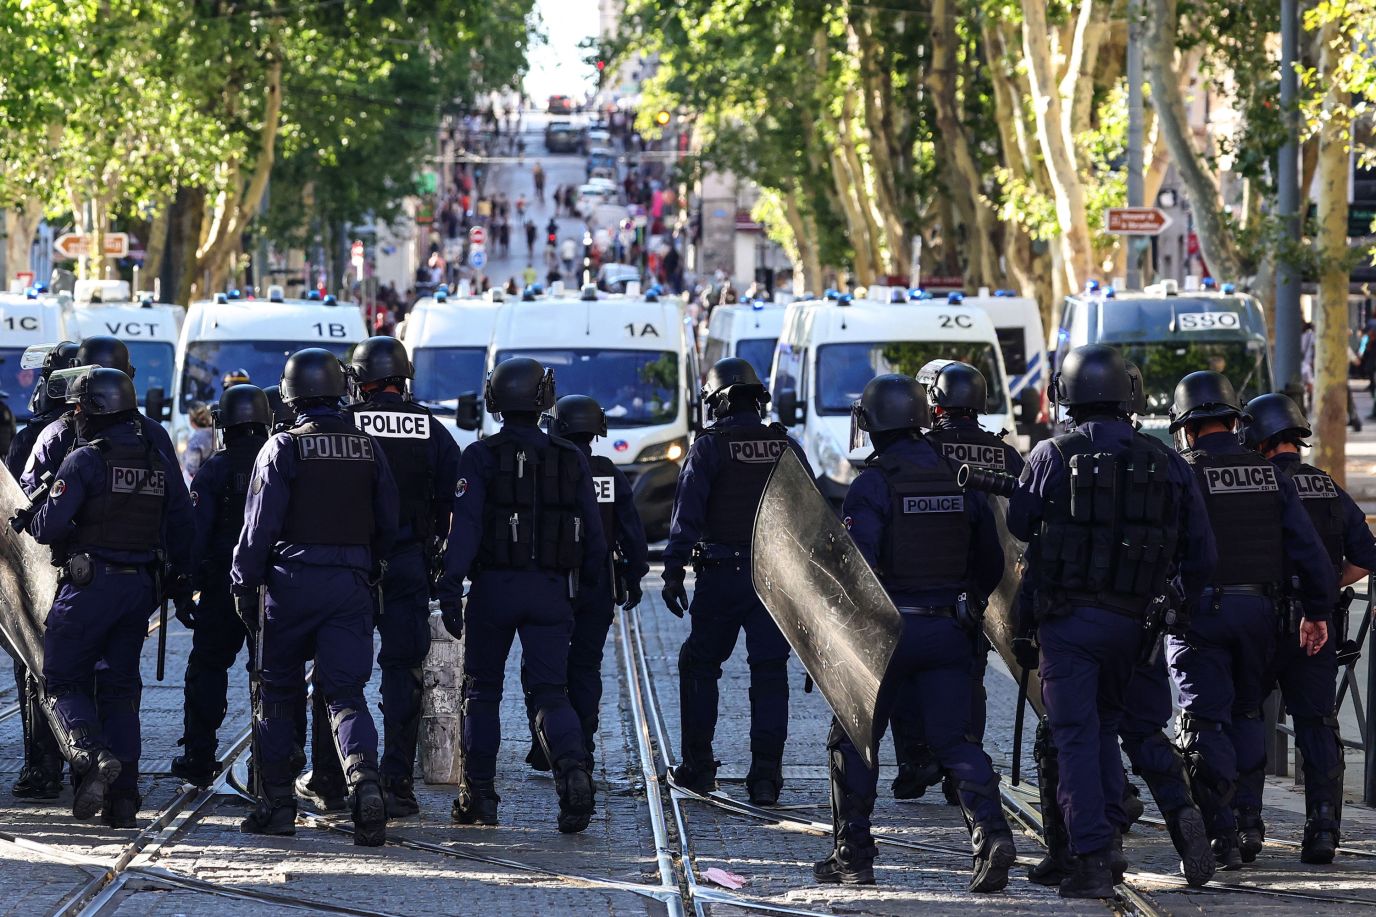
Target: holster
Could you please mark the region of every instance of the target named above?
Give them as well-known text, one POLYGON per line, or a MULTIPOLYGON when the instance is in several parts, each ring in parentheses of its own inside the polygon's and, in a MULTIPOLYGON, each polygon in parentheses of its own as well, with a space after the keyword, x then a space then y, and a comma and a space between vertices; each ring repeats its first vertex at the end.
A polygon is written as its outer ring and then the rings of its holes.
POLYGON ((62 566, 60 577, 62 581, 80 587, 88 586, 94 580, 94 562, 89 554, 79 553, 70 556, 62 566))

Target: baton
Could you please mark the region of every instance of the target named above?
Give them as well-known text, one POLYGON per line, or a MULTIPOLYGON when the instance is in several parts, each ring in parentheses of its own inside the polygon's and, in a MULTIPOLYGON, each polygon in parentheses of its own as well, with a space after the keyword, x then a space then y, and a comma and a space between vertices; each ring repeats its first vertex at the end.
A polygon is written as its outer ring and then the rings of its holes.
POLYGON ((1031 670, 1027 668, 1023 668, 1019 681, 1017 704, 1015 715, 1013 756, 1011 782, 1013 786, 1019 785, 1020 781, 1021 752, 1025 713, 1031 670))
POLYGON ((264 636, 266 612, 265 587, 258 588, 258 626, 254 638, 253 665, 251 673, 251 716, 253 721, 251 730, 252 744, 254 794, 260 800, 264 799, 263 778, 263 762, 260 752, 259 735, 262 717, 262 679, 264 636))
POLYGON ((162 564, 160 559, 154 573, 155 587, 160 601, 158 643, 156 671, 156 680, 160 682, 164 680, 167 642, 168 608, 168 600, 163 588, 162 564))

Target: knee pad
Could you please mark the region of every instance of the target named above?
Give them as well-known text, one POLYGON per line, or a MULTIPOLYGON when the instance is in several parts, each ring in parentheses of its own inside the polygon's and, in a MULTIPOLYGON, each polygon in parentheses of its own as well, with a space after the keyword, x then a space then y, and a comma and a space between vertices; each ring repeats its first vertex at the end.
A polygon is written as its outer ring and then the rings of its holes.
POLYGON ((526 700, 540 710, 546 709, 561 698, 567 699, 566 687, 562 685, 537 684, 529 686, 525 691, 526 700))
POLYGON ((1222 733, 1223 723, 1197 717, 1184 712, 1181 717, 1180 742, 1186 771, 1197 796, 1210 799, 1217 807, 1226 806, 1231 800, 1234 789, 1234 783, 1215 769, 1202 751, 1202 736, 1208 733, 1222 733))

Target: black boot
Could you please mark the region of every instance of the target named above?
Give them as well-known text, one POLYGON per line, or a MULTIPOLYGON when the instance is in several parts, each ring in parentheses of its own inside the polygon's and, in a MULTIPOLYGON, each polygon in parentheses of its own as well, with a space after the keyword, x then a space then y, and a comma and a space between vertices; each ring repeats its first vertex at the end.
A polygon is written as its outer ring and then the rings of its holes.
POLYGON ((172 758, 170 771, 172 775, 202 789, 209 787, 221 770, 221 766, 213 756, 207 757, 190 752, 172 758))
POLYGON ((555 777, 560 809, 558 819, 558 826, 561 833, 577 833, 587 829, 595 808, 595 792, 591 776, 584 762, 568 758, 556 762, 555 777))
POLYGON ((296 803, 289 784, 266 784, 263 789, 264 794, 253 811, 241 821, 240 829, 242 833, 278 836, 291 836, 295 834, 296 803))
POLYGON ((115 797, 107 797, 102 814, 103 820, 106 825, 113 828, 121 829, 138 828, 137 813, 141 806, 142 799, 138 795, 128 796, 122 795, 115 797))
POLYGON ((1243 863, 1253 863, 1263 847, 1265 834, 1265 828, 1260 807, 1247 806, 1236 810, 1236 817, 1240 858, 1243 863))
POLYGON ((973 850, 973 865, 969 891, 973 893, 989 893, 999 891, 1007 886, 1009 871, 1016 861, 1016 850, 1010 830, 1005 826, 994 826, 987 833, 982 826, 976 826, 971 838, 973 850))
POLYGON ((1113 876, 1107 849, 1090 854, 1074 856, 1074 871, 1059 884, 1059 895, 1064 898, 1113 898, 1115 894, 1113 876))
POLYGON ((753 805, 767 807, 776 806, 783 783, 782 766, 779 761, 755 759, 746 777, 746 785, 750 801, 753 805))
POLYGON ((550 772, 552 768, 544 749, 538 739, 532 739, 531 745, 525 760, 528 765, 534 770, 538 772, 550 772))
POLYGON ((1321 803, 1310 812, 1304 828, 1301 856, 1301 862, 1308 864, 1330 864, 1334 859, 1339 842, 1339 825, 1332 805, 1328 803, 1321 803))
POLYGON ((1124 792, 1121 802, 1122 807, 1128 820, 1128 828, 1137 823, 1142 817, 1145 811, 1145 807, 1140 797, 1139 789, 1127 779, 1125 774, 1124 787, 1124 792))
POLYGON ((832 884, 868 885, 875 883, 873 865, 877 850, 868 826, 874 799, 857 796, 848 791, 845 779, 845 757, 840 750, 843 731, 834 719, 828 738, 828 753, 833 832, 833 851, 828 858, 814 864, 814 877, 818 882, 832 884))
POLYGON ((353 842, 356 846, 379 847, 385 845, 387 811, 381 788, 374 773, 356 773, 353 778, 352 801, 352 814, 354 826, 353 842))
POLYGON ((21 767, 19 776, 11 790, 12 795, 20 799, 50 800, 59 798, 62 790, 61 766, 54 770, 50 770, 37 764, 26 764, 21 767))
POLYGON ((1191 887, 1202 887, 1213 877, 1216 866, 1203 817, 1198 808, 1191 805, 1172 811, 1166 815, 1167 826, 1174 846, 1181 858, 1181 871, 1191 887))
POLYGON ((500 799, 491 780, 472 780, 464 778, 459 787, 459 793, 452 806, 451 816, 457 823, 469 825, 494 826, 498 824, 498 806, 500 799))
POLYGON ((1121 883, 1127 871, 1128 863, 1123 847, 1123 840, 1122 835, 1116 828, 1108 849, 1108 858, 1115 885, 1121 883))
POLYGON ((829 857, 814 864, 814 877, 820 884, 875 885, 873 865, 878 849, 873 842, 856 844, 846 841, 838 844, 829 857))
POLYGON ((716 774, 719 762, 715 761, 710 747, 693 749, 685 746, 683 750, 683 759, 673 772, 673 782, 682 789, 702 795, 708 795, 717 789, 716 774))
MULTIPOLYGON (((924 744, 915 742, 908 748, 902 751, 905 759, 899 761, 898 772, 891 784, 891 788, 894 798, 904 800, 921 798, 929 787, 936 786, 941 780, 942 774, 940 766, 931 752, 929 747, 924 744)), ((896 749, 899 740, 896 735, 895 739, 896 749)))
POLYGON ((383 777, 382 785, 388 818, 401 818, 418 814, 420 810, 414 791, 413 779, 409 777, 383 777))
POLYGON ((1235 871, 1241 869, 1242 861, 1239 842, 1236 831, 1231 831, 1224 835, 1213 839, 1211 845, 1217 869, 1228 871, 1235 871))
POLYGON ((1028 880, 1044 886, 1059 886, 1074 870, 1074 859, 1070 850, 1068 831, 1056 797, 1059 778, 1058 758, 1049 730, 1044 721, 1038 725, 1034 750, 1039 776, 1038 783, 1044 835, 1047 851, 1041 861, 1028 871, 1028 880))
POLYGON ((326 778, 314 770, 304 773, 295 780, 295 792, 322 812, 340 812, 348 809, 347 790, 342 781, 337 783, 333 780, 326 778))
POLYGON ((91 820, 99 814, 105 803, 109 787, 120 775, 122 768, 121 762, 107 749, 84 750, 74 757, 73 768, 80 775, 73 801, 72 815, 79 820, 91 820))

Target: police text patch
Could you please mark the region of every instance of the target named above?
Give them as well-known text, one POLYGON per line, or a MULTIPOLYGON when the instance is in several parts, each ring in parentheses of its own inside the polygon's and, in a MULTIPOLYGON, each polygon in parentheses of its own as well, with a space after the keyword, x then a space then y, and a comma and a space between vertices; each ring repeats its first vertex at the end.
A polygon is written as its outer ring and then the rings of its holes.
POLYGON ((1312 474, 1297 474, 1292 478, 1301 499, 1335 499, 1338 495, 1337 489, 1333 480, 1326 475, 1312 474))
POLYGON ((943 442, 941 446, 943 455, 955 464, 964 464, 1001 471, 1005 471, 1005 449, 996 445, 943 442))
POLYGON ((295 437, 298 458, 304 460, 333 460, 374 461, 372 441, 363 436, 344 433, 324 433, 322 434, 303 434, 295 437))
POLYGON ((403 412, 369 411, 361 411, 354 415, 356 424, 361 431, 378 437, 393 438, 428 439, 430 419, 429 415, 403 412))
POLYGON ((947 513, 964 511, 964 495, 938 495, 936 496, 907 496, 902 498, 902 510, 904 514, 947 513))
POLYGON ((1253 466, 1211 467, 1206 469, 1206 483, 1210 493, 1274 492, 1278 490, 1274 467, 1255 465, 1253 466))
POLYGON ((594 476, 592 479, 597 502, 602 503, 611 503, 615 501, 615 481, 614 477, 608 476, 594 476))
POLYGON ((118 466, 110 466, 111 492, 130 494, 135 493, 162 496, 164 492, 164 472, 147 469, 118 466))
POLYGON ((784 452, 788 447, 787 440, 765 440, 733 441, 729 443, 729 455, 732 460, 745 463, 774 463, 784 452))

